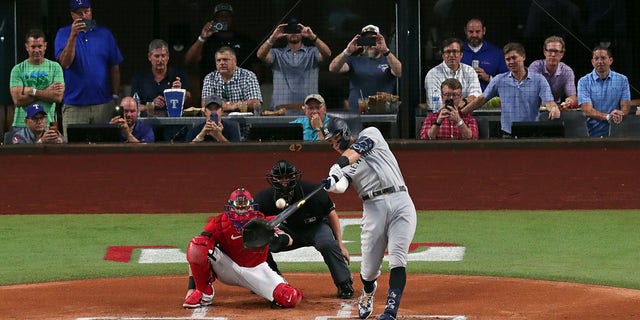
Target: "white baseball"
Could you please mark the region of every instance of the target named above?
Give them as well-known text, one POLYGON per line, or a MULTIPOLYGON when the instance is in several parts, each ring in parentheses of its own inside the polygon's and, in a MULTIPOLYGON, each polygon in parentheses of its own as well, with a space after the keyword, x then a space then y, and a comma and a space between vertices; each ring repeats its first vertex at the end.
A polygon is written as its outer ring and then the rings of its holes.
POLYGON ((279 209, 283 209, 286 205, 286 201, 282 198, 278 198, 280 199, 277 199, 276 203, 275 203, 277 208, 279 209))

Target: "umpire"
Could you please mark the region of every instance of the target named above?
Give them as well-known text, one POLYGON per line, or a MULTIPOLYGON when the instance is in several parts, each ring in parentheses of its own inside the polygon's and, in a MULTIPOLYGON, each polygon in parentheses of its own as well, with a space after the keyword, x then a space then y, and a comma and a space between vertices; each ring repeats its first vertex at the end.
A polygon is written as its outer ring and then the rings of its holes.
MULTIPOLYGON (((292 245, 271 243, 269 247, 270 252, 290 251, 301 247, 312 246, 319 251, 328 267, 334 282, 338 290, 337 297, 349 300, 354 295, 353 282, 348 266, 349 260, 349 253, 342 243, 341 228, 334 204, 329 197, 326 191, 322 190, 308 200, 305 204, 282 223, 279 228, 291 236, 292 240, 292 245)), ((267 179, 271 187, 259 192, 254 199, 260 211, 267 216, 278 215, 283 210, 276 207, 276 201, 281 198, 285 200, 287 204, 292 204, 301 199, 307 194, 321 185, 301 180, 301 173, 291 162, 284 160, 279 160, 267 175, 267 179)), ((269 253, 269 264, 275 271, 279 272, 275 262, 269 253)))

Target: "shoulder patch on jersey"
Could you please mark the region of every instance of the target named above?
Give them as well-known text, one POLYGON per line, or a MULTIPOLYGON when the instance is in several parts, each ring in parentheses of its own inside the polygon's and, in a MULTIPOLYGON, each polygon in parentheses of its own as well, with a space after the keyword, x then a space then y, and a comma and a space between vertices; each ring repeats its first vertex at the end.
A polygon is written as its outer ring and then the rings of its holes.
POLYGON ((358 153, 358 154, 363 155, 367 154, 369 152, 373 149, 374 145, 374 141, 368 137, 364 136, 361 136, 352 144, 350 148, 358 153))

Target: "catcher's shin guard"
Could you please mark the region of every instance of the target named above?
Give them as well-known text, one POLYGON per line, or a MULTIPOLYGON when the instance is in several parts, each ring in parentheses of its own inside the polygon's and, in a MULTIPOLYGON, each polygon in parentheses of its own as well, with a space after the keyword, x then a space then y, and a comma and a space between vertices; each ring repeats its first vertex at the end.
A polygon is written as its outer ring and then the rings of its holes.
POLYGON ((280 283, 273 291, 274 302, 278 305, 287 308, 291 308, 296 306, 302 300, 303 296, 303 292, 285 283, 280 283))
POLYGON ((201 291, 207 293, 210 281, 211 274, 210 263, 208 259, 208 252, 210 248, 213 248, 213 244, 207 236, 200 235, 193 238, 189 244, 187 250, 187 258, 194 281, 196 285, 196 289, 201 291))

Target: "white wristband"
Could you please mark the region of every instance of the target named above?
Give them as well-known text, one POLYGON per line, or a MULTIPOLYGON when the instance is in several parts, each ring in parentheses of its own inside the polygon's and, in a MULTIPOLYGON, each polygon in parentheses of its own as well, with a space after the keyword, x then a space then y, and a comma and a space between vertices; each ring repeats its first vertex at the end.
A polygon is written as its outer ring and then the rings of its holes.
POLYGON ((610 121, 611 116, 612 115, 608 114, 606 116, 606 121, 610 121))
POLYGON ((267 38, 266 42, 269 47, 273 47, 274 43, 268 39, 267 38))
POLYGON ((198 41, 203 43, 206 42, 206 39, 201 37, 199 34, 198 39, 198 41))
POLYGON ((457 126, 460 127, 465 124, 464 123, 464 122, 461 118, 461 120, 457 122, 457 126))
POLYGON ((350 53, 349 53, 347 49, 344 49, 342 53, 346 56, 350 56, 352 54, 350 53))
POLYGON ((28 95, 35 97, 37 92, 37 89, 36 88, 32 88, 32 90, 30 94, 28 95))
POLYGON ((202 138, 199 133, 195 138, 196 141, 201 142, 205 140, 203 136, 202 138))

